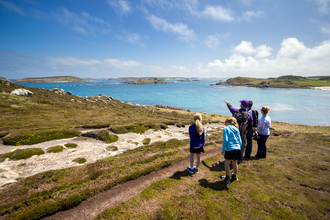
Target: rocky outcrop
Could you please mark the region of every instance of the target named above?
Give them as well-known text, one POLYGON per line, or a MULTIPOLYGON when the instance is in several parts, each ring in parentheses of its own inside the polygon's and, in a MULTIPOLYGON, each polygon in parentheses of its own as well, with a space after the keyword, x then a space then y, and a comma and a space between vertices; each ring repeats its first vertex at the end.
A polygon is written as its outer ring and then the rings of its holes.
POLYGON ((30 91, 25 89, 17 89, 13 90, 10 94, 12 95, 25 96, 29 96, 34 94, 30 91))
POLYGON ((0 81, 8 82, 12 82, 9 80, 4 77, 0 77, 0 81))

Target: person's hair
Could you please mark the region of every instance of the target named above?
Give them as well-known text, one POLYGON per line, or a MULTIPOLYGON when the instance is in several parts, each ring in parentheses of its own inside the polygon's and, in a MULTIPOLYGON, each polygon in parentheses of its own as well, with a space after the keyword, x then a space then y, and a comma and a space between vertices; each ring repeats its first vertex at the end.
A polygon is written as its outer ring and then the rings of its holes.
POLYGON ((203 127, 201 123, 202 121, 202 115, 198 113, 197 113, 195 114, 194 115, 194 119, 196 126, 197 131, 199 135, 202 135, 203 131, 203 127))
POLYGON ((226 119, 225 122, 225 123, 229 123, 231 125, 236 126, 234 127, 239 128, 239 126, 236 119, 234 117, 230 117, 226 119))
POLYGON ((253 101, 249 100, 249 107, 250 109, 253 105, 253 101))
POLYGON ((271 108, 267 106, 263 106, 261 109, 263 113, 267 115, 269 111, 271 108))

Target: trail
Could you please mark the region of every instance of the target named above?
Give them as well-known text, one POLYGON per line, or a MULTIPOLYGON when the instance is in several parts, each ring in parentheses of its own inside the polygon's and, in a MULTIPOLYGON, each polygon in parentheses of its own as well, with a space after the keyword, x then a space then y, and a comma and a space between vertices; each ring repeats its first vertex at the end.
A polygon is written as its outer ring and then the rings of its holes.
MULTIPOLYGON (((175 172, 182 171, 189 165, 189 159, 185 159, 170 166, 161 170, 153 172, 147 175, 139 177, 138 179, 126 182, 122 184, 118 185, 107 191, 98 194, 94 196, 89 198, 77 206, 71 209, 64 211, 59 212, 51 216, 44 218, 46 220, 65 220, 88 219, 92 219, 100 213, 106 209, 110 207, 115 206, 128 199, 136 195, 149 186, 154 182, 158 181, 162 179, 171 177, 175 172)), ((217 155, 221 150, 219 146, 217 147, 209 147, 205 149, 205 153, 201 155, 201 160, 204 160, 210 157, 217 155)))

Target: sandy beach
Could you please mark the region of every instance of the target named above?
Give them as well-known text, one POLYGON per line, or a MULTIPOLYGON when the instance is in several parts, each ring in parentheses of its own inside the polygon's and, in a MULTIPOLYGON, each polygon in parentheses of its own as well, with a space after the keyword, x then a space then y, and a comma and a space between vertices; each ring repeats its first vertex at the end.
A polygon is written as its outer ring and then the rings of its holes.
POLYGON ((312 89, 319 90, 325 90, 330 91, 330 86, 323 86, 321 87, 312 87, 312 89))

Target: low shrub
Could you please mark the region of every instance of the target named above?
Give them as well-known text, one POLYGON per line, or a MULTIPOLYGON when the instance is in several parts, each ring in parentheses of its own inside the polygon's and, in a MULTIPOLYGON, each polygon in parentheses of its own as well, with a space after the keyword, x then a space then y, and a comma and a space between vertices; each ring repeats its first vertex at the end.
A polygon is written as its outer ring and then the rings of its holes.
POLYGON ((81 134, 83 135, 81 136, 88 137, 95 138, 95 139, 107 142, 108 143, 110 143, 118 141, 118 137, 117 135, 109 134, 110 133, 106 130, 99 130, 97 131, 93 131, 81 134))
POLYGON ((41 143, 47 141, 59 139, 71 138, 79 135, 81 133, 80 132, 73 130, 54 130, 56 131, 49 130, 51 131, 37 132, 33 132, 24 134, 16 135, 11 135, 10 137, 6 138, 4 144, 9 145, 17 145, 15 146, 22 145, 31 145, 41 143))
POLYGON ((74 143, 68 143, 64 145, 65 147, 72 148, 76 148, 78 145, 74 143))
POLYGON ((42 149, 38 148, 30 148, 26 149, 18 149, 12 152, 3 154, 0 155, 0 159, 10 158, 9 159, 11 160, 15 160, 26 159, 35 155, 41 155, 45 153, 42 149))
POLYGON ((63 146, 59 145, 57 146, 51 147, 47 149, 47 153, 56 153, 64 151, 63 150, 63 146))
POLYGON ((96 128, 94 129, 101 128, 106 128, 110 126, 110 124, 96 124, 92 125, 85 125, 80 127, 85 128, 96 128))
POLYGON ((81 164, 82 164, 86 162, 86 159, 84 158, 79 158, 81 157, 77 158, 71 161, 81 164))
POLYGON ((151 139, 150 138, 146 138, 142 141, 143 145, 148 145, 151 141, 151 139))

